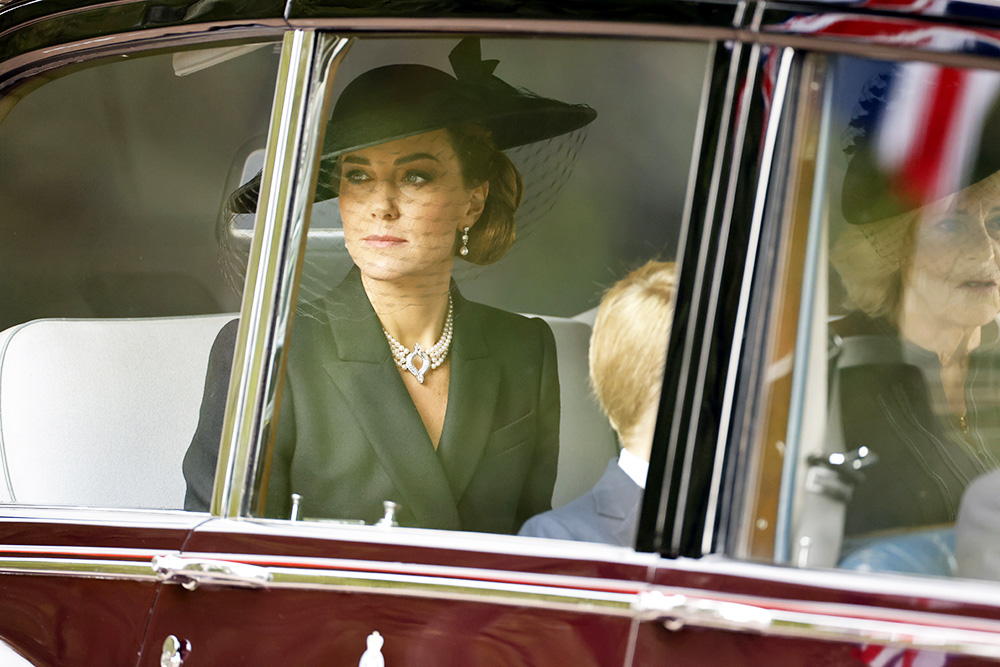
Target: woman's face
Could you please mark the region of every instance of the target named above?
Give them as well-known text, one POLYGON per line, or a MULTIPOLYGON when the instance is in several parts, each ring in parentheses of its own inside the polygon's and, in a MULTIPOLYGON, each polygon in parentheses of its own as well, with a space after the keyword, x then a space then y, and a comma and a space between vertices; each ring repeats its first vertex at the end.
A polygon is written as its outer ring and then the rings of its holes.
POLYGON ((976 327, 986 324, 1000 313, 1000 197, 1000 177, 995 175, 923 209, 915 222, 913 251, 904 283, 904 308, 911 314, 917 309, 922 321, 936 321, 960 327, 976 327))
POLYGON ((341 172, 339 200, 347 250, 364 275, 371 279, 392 281, 410 277, 450 274, 457 233, 465 227, 474 225, 482 211, 488 187, 485 183, 470 189, 465 186, 460 162, 445 130, 437 130, 345 154, 340 159, 341 172))

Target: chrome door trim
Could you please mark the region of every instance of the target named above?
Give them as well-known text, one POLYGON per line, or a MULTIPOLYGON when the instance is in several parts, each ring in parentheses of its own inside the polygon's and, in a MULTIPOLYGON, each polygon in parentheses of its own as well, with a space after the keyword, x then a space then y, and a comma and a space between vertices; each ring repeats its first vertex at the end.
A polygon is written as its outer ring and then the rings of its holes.
POLYGON ((270 439, 280 386, 279 376, 296 296, 296 277, 317 176, 318 153, 324 129, 327 84, 350 41, 309 30, 296 30, 285 34, 275 92, 255 224, 255 232, 248 259, 244 293, 217 468, 211 510, 216 516, 235 517, 249 513, 260 447, 270 439))
POLYGON ((789 602, 773 598, 733 596, 707 597, 697 591, 692 595, 679 591, 654 590, 639 594, 635 607, 641 619, 659 621, 669 630, 676 631, 688 626, 787 637, 862 644, 874 644, 920 651, 929 651, 974 657, 1000 658, 1000 621, 969 622, 964 625, 955 622, 955 617, 931 612, 904 612, 854 605, 805 602, 789 602))
POLYGON ((621 617, 643 622, 662 622, 669 631, 688 626, 789 637, 893 646, 910 649, 940 651, 958 655, 1000 658, 1000 621, 929 612, 754 595, 740 595, 686 587, 652 586, 640 582, 457 567, 338 559, 281 557, 238 554, 195 553, 169 557, 172 568, 159 573, 162 582, 185 585, 176 572, 194 572, 195 585, 201 572, 205 582, 218 586, 264 589, 288 589, 416 597, 508 605, 621 617), (246 572, 246 581, 240 580, 240 572, 246 572))
POLYGON ((161 550, 122 548, 74 548, 28 545, 5 545, 0 548, 0 574, 29 574, 43 576, 69 576, 82 578, 155 582, 161 581, 152 566, 154 557, 168 553, 161 550))
MULTIPOLYGON (((680 586, 656 586, 636 581, 419 564, 308 557, 128 549, 76 548, 13 545, 0 548, 0 573, 66 576, 188 584, 178 571, 216 586, 263 589, 288 589, 405 596, 519 606, 623 617, 642 622, 662 622, 669 631, 688 626, 789 637, 884 645, 1000 659, 1000 621, 925 611, 757 595, 744 595, 680 586)), ((732 562, 671 560, 681 571, 724 574, 816 586, 817 577, 825 578, 823 588, 849 591, 886 587, 886 578, 845 572, 818 572, 732 562)), ((968 598, 971 590, 984 587, 981 582, 941 580, 939 586, 952 590, 951 598, 968 598)), ((914 591, 914 577, 897 577, 895 594, 926 596, 927 591, 914 591)), ((996 585, 993 591, 981 591, 981 603, 996 606, 996 585)))

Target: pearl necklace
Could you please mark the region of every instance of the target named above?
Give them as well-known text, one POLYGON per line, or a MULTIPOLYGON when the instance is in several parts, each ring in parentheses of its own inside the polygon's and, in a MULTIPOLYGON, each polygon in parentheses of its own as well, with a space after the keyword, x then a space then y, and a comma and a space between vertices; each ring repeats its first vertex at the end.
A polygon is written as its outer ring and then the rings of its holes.
POLYGON ((453 326, 453 304, 451 295, 449 293, 448 302, 448 310, 442 333, 437 342, 428 350, 423 350, 419 343, 415 344, 412 352, 396 339, 383 327, 383 332, 388 342, 394 359, 397 366, 408 371, 417 379, 418 383, 423 383, 426 372, 437 368, 444 362, 448 355, 452 338, 453 326), (413 363, 417 357, 422 361, 419 368, 413 363))

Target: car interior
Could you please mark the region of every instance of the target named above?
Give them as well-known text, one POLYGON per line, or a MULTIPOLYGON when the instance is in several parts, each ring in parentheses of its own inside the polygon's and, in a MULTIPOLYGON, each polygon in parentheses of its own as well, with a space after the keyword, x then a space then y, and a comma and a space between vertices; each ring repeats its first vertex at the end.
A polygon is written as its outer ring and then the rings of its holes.
MULTIPOLYGON (((276 44, 264 43, 112 59, 30 87, 0 122, 0 147, 17 160, 4 160, 0 173, 5 204, 4 233, 19 242, 0 249, 9 275, 0 290, 0 443, 5 481, 3 502, 74 506, 179 509, 185 490, 180 464, 197 423, 209 351, 221 326, 237 317, 254 217, 227 213, 226 199, 261 168, 278 53, 276 44), (65 109, 68 98, 80 98, 78 109, 65 109)), ((587 351, 594 308, 604 288, 645 260, 675 258, 706 55, 704 44, 497 39, 483 41, 484 56, 499 59, 505 75, 536 89, 591 105, 600 117, 591 129, 510 155, 525 176, 526 192, 514 250, 496 266, 459 268, 454 275, 467 298, 546 319, 556 336, 562 404, 560 468, 552 505, 560 506, 589 489, 618 450, 615 437, 588 388, 587 351), (626 64, 640 78, 654 77, 664 56, 684 65, 692 72, 686 85, 651 92, 640 104, 623 104, 627 78, 617 75, 626 64), (543 51, 554 67, 539 70, 532 60, 543 51)), ((350 266, 334 201, 314 204, 301 280, 299 317, 308 317, 307 296, 337 282, 350 266)), ((357 73, 383 63, 418 61, 444 68, 455 39, 357 39, 335 78, 333 96, 357 73)))

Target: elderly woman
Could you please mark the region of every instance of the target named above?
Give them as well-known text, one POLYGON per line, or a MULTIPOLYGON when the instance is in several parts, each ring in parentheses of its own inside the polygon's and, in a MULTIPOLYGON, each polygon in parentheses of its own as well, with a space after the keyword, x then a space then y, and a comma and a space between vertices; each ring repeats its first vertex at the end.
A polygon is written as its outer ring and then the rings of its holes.
POLYGON ((831 252, 831 260, 840 275, 853 311, 831 327, 842 340, 834 383, 847 451, 866 447, 871 456, 847 508, 845 532, 848 537, 901 528, 930 527, 954 522, 963 491, 972 479, 1000 464, 1000 375, 997 363, 1000 341, 1000 174, 986 160, 977 165, 967 187, 942 197, 916 197, 887 181, 876 166, 870 145, 856 144, 845 178, 842 209, 849 224, 831 252))
POLYGON ((646 478, 675 298, 675 271, 673 263, 650 261, 613 285, 602 297, 591 338, 589 355, 591 384, 601 407, 617 434, 622 448, 618 457, 609 462, 603 475, 592 490, 564 506, 532 518, 522 526, 521 535, 596 542, 625 546, 634 542, 641 500, 646 478))
MULTIPOLYGON (((515 240, 514 216, 523 194, 520 174, 502 150, 566 133, 587 125, 597 115, 588 107, 567 104, 515 89, 491 74, 498 63, 481 60, 478 41, 466 38, 450 55, 456 77, 424 65, 390 65, 365 72, 348 85, 337 102, 325 138, 318 199, 338 196, 346 248, 355 265, 342 283, 321 299, 314 316, 295 320, 277 434, 266 489, 266 515, 287 518, 293 493, 301 498, 300 516, 373 521, 381 517, 384 500, 399 503, 398 522, 408 526, 513 533, 530 516, 550 507, 558 455, 559 391, 553 334, 545 323, 465 300, 450 277, 455 259, 486 265, 501 259, 515 240)), ((236 324, 217 341, 199 427, 185 461, 189 508, 207 508, 219 437, 219 418, 236 324)), ((236 195, 238 201, 253 200, 253 184, 236 195)))

